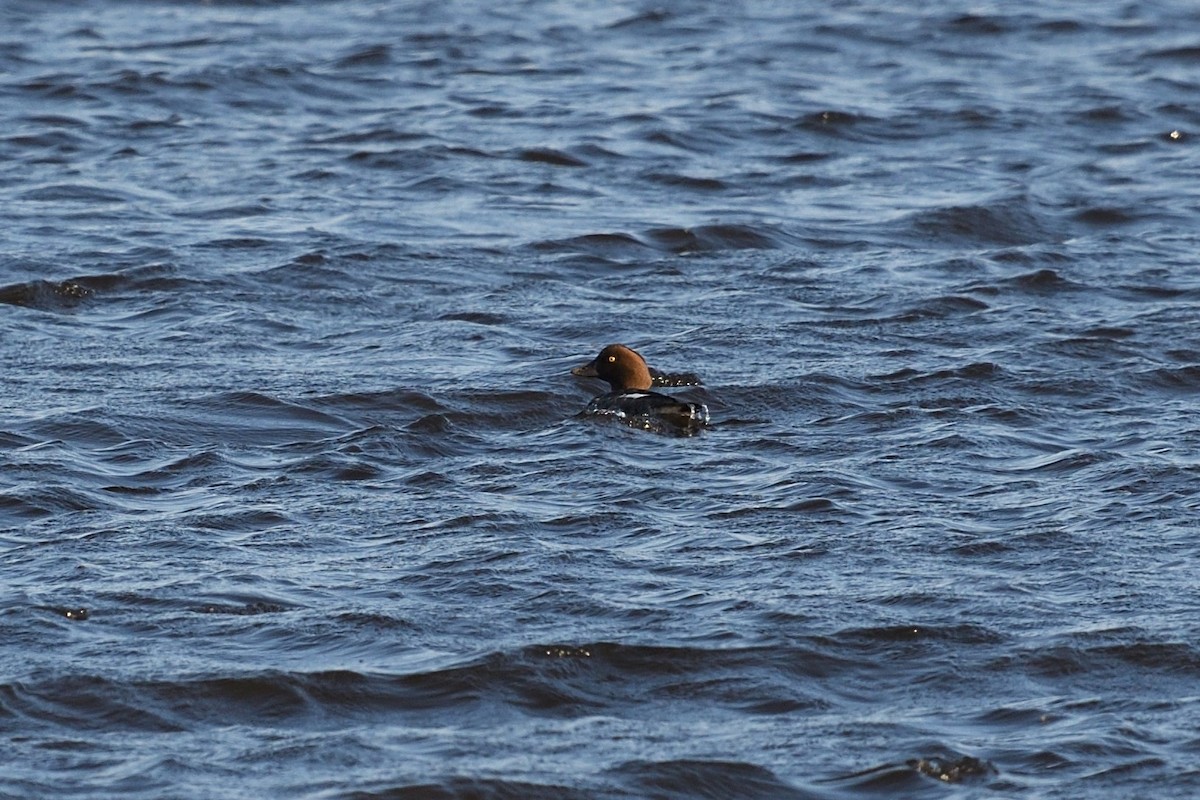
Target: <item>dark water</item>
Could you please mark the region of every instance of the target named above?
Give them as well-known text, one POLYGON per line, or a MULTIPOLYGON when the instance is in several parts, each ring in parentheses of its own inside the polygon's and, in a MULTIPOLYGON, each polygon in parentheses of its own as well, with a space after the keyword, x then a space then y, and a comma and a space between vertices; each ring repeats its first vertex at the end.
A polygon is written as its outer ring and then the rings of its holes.
POLYGON ((740 3, 13 2, 4 3, 0 45, 0 794, 6 798, 733 798, 1191 798, 1200 795, 1200 269, 1200 13, 1192 2, 740 3), (614 340, 637 346, 658 369, 699 372, 706 386, 674 392, 709 404, 715 425, 692 439, 666 437, 575 416, 603 386, 568 373, 614 340))

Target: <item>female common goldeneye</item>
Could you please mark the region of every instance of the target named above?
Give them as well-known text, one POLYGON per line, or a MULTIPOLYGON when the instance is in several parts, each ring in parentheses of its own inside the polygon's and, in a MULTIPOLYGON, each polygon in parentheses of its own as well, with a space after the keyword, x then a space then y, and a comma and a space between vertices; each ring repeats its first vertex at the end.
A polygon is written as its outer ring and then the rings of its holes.
MULTIPOLYGON (((609 383, 612 392, 592 399, 584 413, 615 416, 631 426, 664 432, 691 433, 709 423, 709 413, 705 404, 680 401, 649 389, 656 384, 655 376, 641 355, 626 345, 614 344, 605 347, 593 361, 571 370, 572 374, 584 377, 597 377, 609 383)), ((658 385, 699 385, 699 380, 693 375, 672 375, 657 373, 659 380, 658 385)))

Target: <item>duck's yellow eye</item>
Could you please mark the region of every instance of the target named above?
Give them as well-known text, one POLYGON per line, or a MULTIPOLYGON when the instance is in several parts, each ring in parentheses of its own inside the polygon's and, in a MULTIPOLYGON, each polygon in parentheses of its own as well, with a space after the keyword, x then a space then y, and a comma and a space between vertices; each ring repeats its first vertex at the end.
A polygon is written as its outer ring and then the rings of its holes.
POLYGON ((607 358, 608 362, 612 363, 616 361, 616 357, 613 355, 611 355, 607 358))

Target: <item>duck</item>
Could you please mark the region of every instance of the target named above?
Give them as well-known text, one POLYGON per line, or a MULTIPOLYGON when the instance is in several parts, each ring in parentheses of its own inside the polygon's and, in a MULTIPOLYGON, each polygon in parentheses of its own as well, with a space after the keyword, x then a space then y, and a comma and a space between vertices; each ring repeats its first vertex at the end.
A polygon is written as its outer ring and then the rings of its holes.
POLYGON ((708 407, 702 403, 682 401, 650 389, 655 386, 699 385, 699 379, 689 373, 676 374, 662 373, 651 369, 641 354, 626 345, 611 344, 604 347, 594 360, 571 370, 572 374, 581 377, 597 377, 609 384, 611 392, 592 399, 583 414, 613 416, 632 426, 654 430, 690 433, 709 424, 708 407))

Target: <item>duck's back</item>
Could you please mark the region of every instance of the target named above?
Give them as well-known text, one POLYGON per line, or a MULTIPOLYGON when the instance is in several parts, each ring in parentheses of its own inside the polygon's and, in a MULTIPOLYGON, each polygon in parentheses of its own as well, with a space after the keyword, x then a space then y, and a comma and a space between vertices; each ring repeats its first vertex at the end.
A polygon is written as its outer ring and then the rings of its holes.
POLYGON ((592 400, 587 409, 589 413, 614 415, 623 418, 636 418, 659 419, 672 424, 696 426, 708 424, 709 416, 707 407, 701 403, 684 402, 660 393, 640 390, 627 390, 602 395, 592 400))

